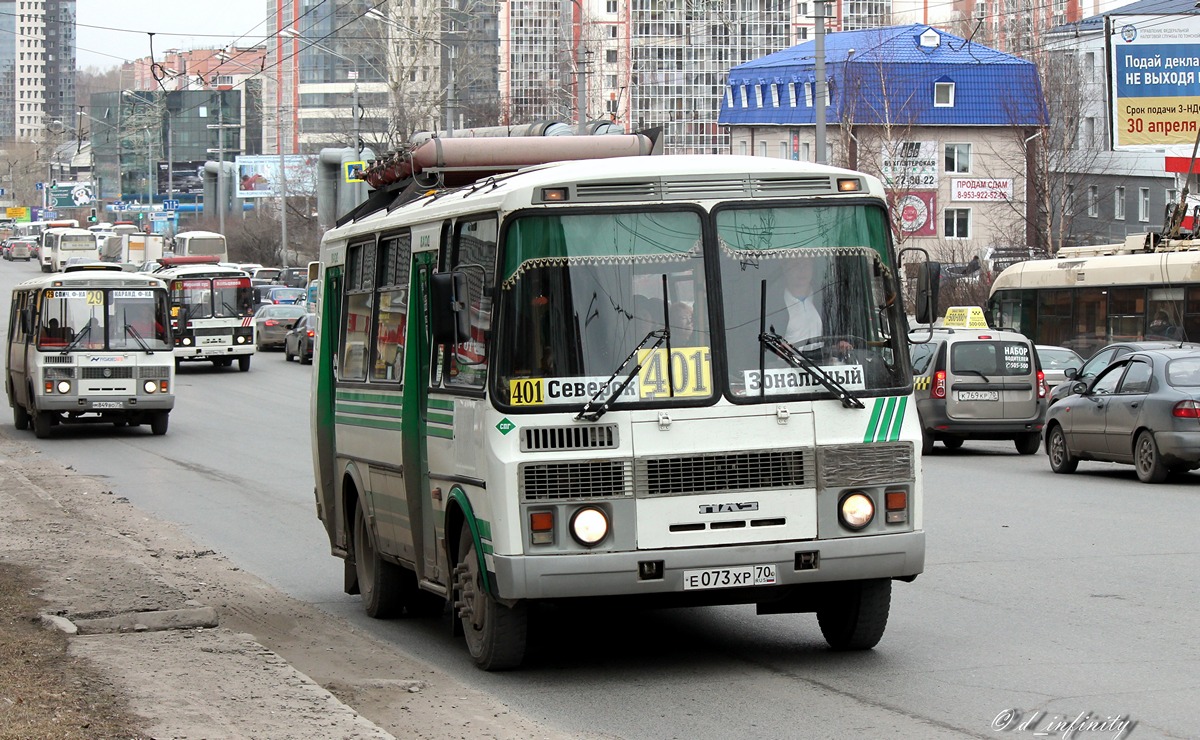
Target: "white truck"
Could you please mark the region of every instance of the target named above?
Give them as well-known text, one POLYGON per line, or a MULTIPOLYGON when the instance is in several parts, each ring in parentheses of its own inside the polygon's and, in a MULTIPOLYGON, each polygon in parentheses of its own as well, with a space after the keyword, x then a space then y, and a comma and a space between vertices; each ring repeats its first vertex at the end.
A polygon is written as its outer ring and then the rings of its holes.
POLYGON ((123 264, 141 265, 149 261, 161 260, 164 255, 164 239, 162 235, 137 232, 108 235, 104 240, 100 256, 101 261, 123 264))
POLYGON ((77 228, 50 228, 42 235, 41 254, 42 270, 46 272, 61 272, 70 258, 77 258, 88 260, 99 260, 100 256, 95 237, 89 230, 77 228))

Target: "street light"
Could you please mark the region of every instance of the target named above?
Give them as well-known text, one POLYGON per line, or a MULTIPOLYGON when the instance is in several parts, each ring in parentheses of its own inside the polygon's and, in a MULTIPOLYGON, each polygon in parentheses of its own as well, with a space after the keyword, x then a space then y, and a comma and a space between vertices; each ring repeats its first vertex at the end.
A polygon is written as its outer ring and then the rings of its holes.
POLYGON ((454 127, 453 118, 456 105, 455 74, 455 62, 457 58, 457 46, 453 44, 448 44, 432 38, 398 22, 387 16, 376 8, 369 8, 364 12, 364 16, 385 24, 389 25, 422 41, 434 43, 447 50, 448 66, 448 84, 444 115, 446 132, 448 137, 453 137, 454 127))
POLYGON ((324 52, 349 62, 354 66, 353 77, 352 115, 354 123, 354 145, 355 162, 359 158, 361 151, 361 142, 359 108, 359 61, 335 51, 317 42, 306 39, 301 33, 291 28, 286 28, 279 31, 279 35, 307 43, 309 47, 314 47, 324 52))

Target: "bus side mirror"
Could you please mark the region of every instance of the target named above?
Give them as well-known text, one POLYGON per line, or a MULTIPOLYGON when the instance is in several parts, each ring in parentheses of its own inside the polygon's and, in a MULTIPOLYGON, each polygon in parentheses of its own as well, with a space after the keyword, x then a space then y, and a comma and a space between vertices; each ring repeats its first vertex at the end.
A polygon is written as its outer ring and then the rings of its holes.
POLYGON ((916 321, 921 324, 931 325, 937 318, 940 284, 940 262, 927 261, 918 265, 916 301, 916 321))
POLYGON ((469 318, 467 308, 468 287, 465 273, 457 271, 442 273, 433 273, 430 277, 430 320, 434 344, 456 345, 470 336, 469 318))

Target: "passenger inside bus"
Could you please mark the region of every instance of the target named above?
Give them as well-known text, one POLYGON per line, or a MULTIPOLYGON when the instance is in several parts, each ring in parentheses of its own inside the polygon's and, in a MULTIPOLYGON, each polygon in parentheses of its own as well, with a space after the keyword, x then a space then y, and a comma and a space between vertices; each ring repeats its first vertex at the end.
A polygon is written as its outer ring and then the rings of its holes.
POLYGON ((44 345, 58 345, 65 344, 65 339, 57 318, 52 317, 47 321, 43 327, 40 343, 44 345))
POLYGON ((1166 311, 1159 310, 1150 324, 1146 335, 1147 339, 1175 339, 1178 335, 1178 331, 1177 327, 1173 325, 1166 311))

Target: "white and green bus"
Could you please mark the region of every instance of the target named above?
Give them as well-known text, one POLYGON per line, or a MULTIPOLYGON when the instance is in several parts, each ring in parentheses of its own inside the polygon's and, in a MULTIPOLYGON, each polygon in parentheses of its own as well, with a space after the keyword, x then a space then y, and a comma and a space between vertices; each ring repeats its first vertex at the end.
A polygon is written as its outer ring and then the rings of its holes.
POLYGON ((879 180, 855 171, 775 159, 728 156, 653 156, 565 162, 525 169, 356 215, 323 237, 312 405, 317 508, 336 556, 346 560, 345 585, 374 617, 440 612, 449 602, 476 664, 490 670, 516 667, 525 656, 528 610, 539 602, 599 598, 664 605, 756 604, 759 613, 815 612, 826 640, 836 649, 870 649, 883 637, 893 580, 912 581, 924 568, 920 452, 921 432, 914 403, 901 293, 884 192, 879 180), (781 275, 800 263, 820 276, 813 305, 825 322, 816 336, 794 336, 784 328, 798 309, 784 296, 781 275))
POLYGON ((31 427, 38 438, 48 437, 55 425, 100 422, 135 426, 147 423, 155 435, 165 435, 174 401, 174 363, 169 325, 167 287, 161 280, 146 275, 125 273, 116 265, 68 266, 67 272, 28 280, 13 288, 7 344, 6 390, 17 430, 31 427))

